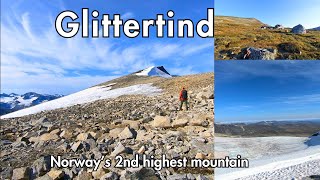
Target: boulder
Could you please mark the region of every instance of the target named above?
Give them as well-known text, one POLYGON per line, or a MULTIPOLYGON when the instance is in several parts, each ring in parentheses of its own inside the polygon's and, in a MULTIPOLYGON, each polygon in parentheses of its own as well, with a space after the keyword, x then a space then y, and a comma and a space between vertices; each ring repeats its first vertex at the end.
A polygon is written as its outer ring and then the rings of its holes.
POLYGON ((115 146, 113 153, 112 151, 111 156, 115 157, 116 156, 126 151, 126 147, 121 143, 119 142, 116 147, 115 146))
POLYGON ((105 170, 103 167, 103 163, 102 163, 98 166, 100 167, 96 170, 98 171, 93 171, 92 174, 93 178, 96 179, 100 179, 108 172, 106 168, 105 170))
POLYGON ((59 128, 57 129, 55 129, 50 132, 50 134, 54 134, 59 135, 59 134, 61 131, 59 128))
POLYGON ((109 131, 109 136, 113 138, 117 138, 121 132, 122 132, 124 128, 115 128, 109 131))
POLYGON ((50 164, 51 157, 48 155, 46 156, 40 157, 40 158, 33 162, 32 169, 32 173, 34 177, 42 176, 43 175, 47 173, 51 169, 50 164))
POLYGON ((75 142, 71 147, 71 149, 74 153, 75 152, 82 148, 82 145, 80 141, 77 141, 79 142, 75 142))
POLYGON ((184 116, 180 115, 181 116, 177 116, 177 117, 172 123, 172 127, 176 128, 179 127, 183 127, 187 125, 189 121, 189 117, 188 116, 184 116))
POLYGON ((128 127, 124 128, 124 130, 119 134, 119 138, 120 140, 125 139, 130 139, 135 138, 136 134, 137 134, 134 130, 129 128, 130 127, 128 127))
POLYGON ((65 129, 60 133, 60 137, 65 139, 69 139, 73 137, 73 135, 71 131, 66 129, 65 129))
POLYGON ((300 24, 292 28, 291 32, 295 34, 306 34, 307 32, 305 28, 305 27, 300 24))
POLYGON ((38 139, 38 140, 43 141, 55 140, 59 139, 59 136, 57 134, 45 133, 46 134, 42 134, 38 139))
POLYGON ((110 172, 106 174, 101 177, 100 180, 117 180, 119 178, 118 174, 117 174, 114 172, 110 172))
POLYGON ((167 128, 171 127, 170 119, 166 116, 155 116, 154 120, 152 122, 152 126, 155 128, 167 128))
POLYGON ((279 24, 278 23, 275 27, 275 29, 284 29, 284 26, 279 24))
POLYGON ((154 138, 155 134, 155 133, 151 131, 152 132, 147 132, 144 130, 141 130, 137 131, 137 133, 136 140, 141 141, 147 141, 154 138))
POLYGON ((205 159, 206 157, 207 156, 201 153, 197 153, 195 157, 195 159, 205 159))
POLYGON ((81 133, 77 136, 76 140, 81 141, 86 141, 88 139, 93 139, 93 136, 89 133, 81 133))
POLYGON ((131 128, 137 130, 139 129, 140 123, 139 121, 127 120, 125 120, 121 122, 125 125, 127 125, 131 128))
POLYGON ((17 168, 13 170, 13 172, 12 179, 15 180, 30 179, 30 168, 28 167, 20 167, 22 168, 17 168))
POLYGON ((77 177, 74 179, 79 180, 91 180, 92 178, 92 174, 86 171, 81 171, 77 177))
POLYGON ((277 49, 266 49, 260 48, 248 47, 250 48, 246 48, 242 55, 243 55, 242 59, 257 60, 275 60, 277 53, 277 49))
POLYGON ((61 170, 52 169, 46 174, 51 178, 53 179, 51 180, 56 180, 60 179, 64 177, 64 172, 61 170))
POLYGON ((207 118, 207 114, 202 113, 198 113, 193 115, 195 116, 190 120, 189 125, 194 126, 200 126, 207 127, 209 123, 207 120, 208 116, 207 118))

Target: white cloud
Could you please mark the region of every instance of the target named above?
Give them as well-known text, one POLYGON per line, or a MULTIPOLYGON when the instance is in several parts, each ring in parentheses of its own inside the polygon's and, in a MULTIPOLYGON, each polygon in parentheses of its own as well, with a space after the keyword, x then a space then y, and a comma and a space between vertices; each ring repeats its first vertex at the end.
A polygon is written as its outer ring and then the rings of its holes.
MULTIPOLYGON (((19 14, 14 14, 10 19, 6 17, 1 17, 1 87, 7 89, 13 87, 18 88, 22 91, 43 85, 46 87, 53 87, 73 84, 78 89, 83 86, 72 82, 89 81, 96 82, 109 79, 113 77, 115 71, 117 75, 125 74, 136 71, 151 65, 157 65, 154 61, 165 59, 169 59, 182 60, 184 57, 198 53, 207 48, 209 48, 207 44, 195 43, 190 41, 186 43, 176 42, 172 43, 151 41, 147 43, 135 44, 128 44, 121 39, 116 40, 111 38, 85 39, 79 36, 69 39, 64 39, 58 35, 53 27, 54 23, 48 22, 40 26, 38 21, 31 21, 31 13, 26 12, 19 14), (102 76, 91 75, 95 73, 79 73, 77 77, 71 77, 68 74, 78 71, 82 72, 89 69, 110 72, 102 76)), ((188 67, 187 72, 185 68, 180 72, 184 74, 193 72, 192 67, 188 67)), ((122 15, 126 17, 132 17, 134 14, 129 12, 122 15)), ((178 67, 172 67, 174 72, 179 72, 178 67)))

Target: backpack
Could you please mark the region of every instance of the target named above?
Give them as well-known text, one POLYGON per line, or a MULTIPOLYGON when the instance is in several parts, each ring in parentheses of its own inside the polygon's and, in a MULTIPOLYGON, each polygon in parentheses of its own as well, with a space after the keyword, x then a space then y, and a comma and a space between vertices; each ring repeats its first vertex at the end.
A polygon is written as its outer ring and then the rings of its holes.
POLYGON ((186 100, 188 98, 187 91, 186 90, 182 90, 182 98, 186 100))

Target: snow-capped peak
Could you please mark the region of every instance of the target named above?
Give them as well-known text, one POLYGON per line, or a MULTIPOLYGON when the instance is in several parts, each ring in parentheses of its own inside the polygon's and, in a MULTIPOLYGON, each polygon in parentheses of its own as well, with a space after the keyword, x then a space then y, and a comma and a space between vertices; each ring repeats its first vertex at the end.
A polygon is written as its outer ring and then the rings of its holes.
POLYGON ((136 75, 141 76, 158 76, 168 78, 172 77, 166 70, 163 66, 155 67, 157 66, 152 66, 150 67, 145 69, 137 73, 136 74, 136 75))

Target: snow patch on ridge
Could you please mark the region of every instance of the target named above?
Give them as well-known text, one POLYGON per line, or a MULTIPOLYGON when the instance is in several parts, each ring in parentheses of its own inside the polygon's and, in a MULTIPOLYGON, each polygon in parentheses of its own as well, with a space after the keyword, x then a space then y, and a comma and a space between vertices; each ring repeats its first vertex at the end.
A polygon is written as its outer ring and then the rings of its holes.
POLYGON ((113 89, 111 91, 112 85, 106 86, 98 86, 92 87, 64 97, 50 101, 34 106, 24 109, 11 113, 1 116, 1 119, 6 118, 20 117, 26 115, 38 113, 42 111, 52 110, 60 108, 69 107, 78 104, 83 104, 92 102, 98 100, 104 99, 115 98, 124 95, 155 95, 160 94, 162 90, 152 85, 152 83, 147 84, 142 84, 130 86, 129 87, 113 89))
POLYGON ((24 99, 24 98, 20 96, 16 96, 14 97, 2 97, 0 98, 0 102, 5 103, 15 103, 13 102, 18 101, 17 105, 26 106, 30 106, 34 100, 38 99, 38 97, 32 97, 29 99, 24 99))

